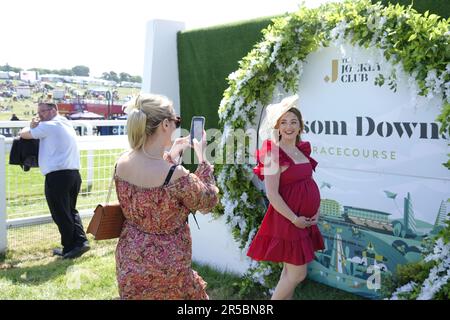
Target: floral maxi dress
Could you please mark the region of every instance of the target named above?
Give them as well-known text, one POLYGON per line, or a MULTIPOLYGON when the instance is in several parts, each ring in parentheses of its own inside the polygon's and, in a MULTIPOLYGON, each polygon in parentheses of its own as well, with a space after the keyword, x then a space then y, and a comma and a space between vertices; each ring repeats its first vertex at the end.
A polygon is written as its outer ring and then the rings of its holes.
POLYGON ((116 272, 121 299, 209 299, 206 290, 206 282, 191 268, 192 258, 192 244, 189 226, 186 222, 189 213, 197 210, 204 211, 209 211, 216 205, 218 200, 215 188, 212 166, 202 162, 194 174, 191 173, 172 182, 165 186, 147 188, 134 185, 115 175, 117 195, 126 220, 116 250, 116 272))

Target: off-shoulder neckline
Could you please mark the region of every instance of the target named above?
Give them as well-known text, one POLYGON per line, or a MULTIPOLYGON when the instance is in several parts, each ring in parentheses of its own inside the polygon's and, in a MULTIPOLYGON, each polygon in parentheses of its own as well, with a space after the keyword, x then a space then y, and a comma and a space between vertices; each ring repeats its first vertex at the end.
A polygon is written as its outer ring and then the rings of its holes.
POLYGON ((170 182, 166 185, 151 187, 140 186, 130 182, 127 180, 122 178, 116 174, 114 175, 115 179, 117 179, 130 185, 139 189, 147 190, 162 189, 167 187, 171 187, 175 185, 181 181, 185 178, 190 176, 192 174, 190 173, 186 175, 179 178, 172 182, 170 182))

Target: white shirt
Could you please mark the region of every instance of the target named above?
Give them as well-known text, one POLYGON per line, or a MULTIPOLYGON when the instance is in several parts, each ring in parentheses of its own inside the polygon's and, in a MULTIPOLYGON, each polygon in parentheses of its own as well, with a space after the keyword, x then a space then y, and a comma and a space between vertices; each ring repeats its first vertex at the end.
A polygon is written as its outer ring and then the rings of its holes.
POLYGON ((48 121, 41 121, 36 128, 30 129, 30 132, 33 138, 40 139, 39 150, 39 166, 43 175, 56 171, 63 170, 78 170, 80 167, 79 151, 76 140, 76 132, 68 120, 60 115, 58 115, 48 121))

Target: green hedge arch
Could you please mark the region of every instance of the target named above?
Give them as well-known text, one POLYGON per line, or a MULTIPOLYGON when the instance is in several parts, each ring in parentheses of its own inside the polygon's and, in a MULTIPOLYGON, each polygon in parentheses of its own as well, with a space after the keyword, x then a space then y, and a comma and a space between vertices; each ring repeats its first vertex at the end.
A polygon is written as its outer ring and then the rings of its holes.
MULTIPOLYGON (((388 74, 379 74, 374 84, 381 86, 387 84, 392 90, 396 90, 396 75, 400 70, 409 76, 409 83, 418 95, 432 98, 436 96, 440 98, 442 111, 437 120, 442 123, 441 132, 448 132, 450 125, 450 43, 449 20, 427 12, 420 14, 410 6, 373 4, 368 0, 346 1, 339 3, 329 3, 313 9, 301 7, 297 12, 273 19, 271 25, 263 31, 263 38, 239 63, 239 69, 228 76, 228 87, 224 92, 219 109, 220 125, 223 129, 222 148, 231 130, 246 129, 250 127, 256 127, 260 110, 271 101, 277 86, 281 86, 286 93, 294 93, 300 80, 303 63, 309 54, 321 48, 347 41, 354 45, 378 48, 393 67, 388 74)), ((222 193, 221 204, 216 213, 224 215, 242 249, 247 249, 260 224, 265 213, 261 193, 254 186, 251 180, 253 176, 252 168, 254 164, 225 164, 218 167, 218 183, 222 193)), ((263 262, 259 263, 253 262, 241 286, 244 291, 258 283, 268 289, 275 288, 281 269, 278 264, 263 262)), ((443 165, 450 168, 450 161, 443 165)))

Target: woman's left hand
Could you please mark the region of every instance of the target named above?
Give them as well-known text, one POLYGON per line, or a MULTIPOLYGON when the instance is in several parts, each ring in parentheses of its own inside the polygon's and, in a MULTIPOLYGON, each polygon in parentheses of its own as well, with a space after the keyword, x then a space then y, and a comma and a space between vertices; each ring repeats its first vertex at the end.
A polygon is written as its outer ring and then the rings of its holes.
POLYGON ((320 213, 320 209, 318 209, 316 213, 313 217, 311 217, 309 221, 310 223, 310 225, 317 225, 317 224, 319 220, 320 213))
POLYGON ((175 139, 175 140, 169 152, 170 155, 172 159, 175 159, 179 157, 183 151, 190 147, 190 141, 189 136, 185 136, 187 137, 182 137, 175 139))

